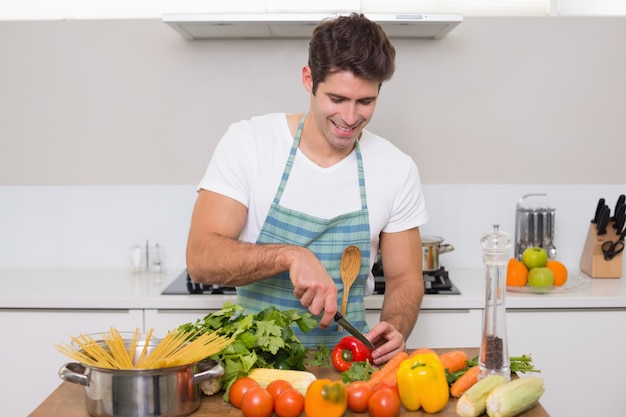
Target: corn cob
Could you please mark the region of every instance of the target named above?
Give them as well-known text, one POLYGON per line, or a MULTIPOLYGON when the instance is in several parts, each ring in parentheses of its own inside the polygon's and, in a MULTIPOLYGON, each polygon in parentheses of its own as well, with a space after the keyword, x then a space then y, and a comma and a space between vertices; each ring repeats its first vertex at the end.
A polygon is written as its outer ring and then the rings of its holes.
POLYGON ((535 406, 544 392, 543 378, 532 376, 517 379, 495 388, 488 396, 486 402, 486 408, 488 416, 493 417, 512 417, 535 406))
POLYGON ((314 374, 305 371, 291 370, 283 370, 267 368, 254 368, 249 372, 248 376, 257 382, 261 387, 266 388, 269 384, 271 382, 275 380, 284 380, 288 382, 296 389, 304 395, 306 394, 306 390, 313 381, 317 379, 314 374))
POLYGON ((456 408, 457 414, 462 417, 476 417, 482 415, 485 411, 487 397, 495 388, 506 383, 507 381, 505 377, 497 374, 491 374, 480 380, 465 392, 458 400, 456 408))

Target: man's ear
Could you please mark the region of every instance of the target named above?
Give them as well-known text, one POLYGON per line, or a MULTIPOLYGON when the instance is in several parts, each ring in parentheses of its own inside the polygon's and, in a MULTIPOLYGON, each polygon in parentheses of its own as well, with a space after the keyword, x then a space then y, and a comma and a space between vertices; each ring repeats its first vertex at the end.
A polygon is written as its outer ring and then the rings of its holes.
POLYGON ((302 68, 302 83, 306 90, 308 92, 312 94, 313 86, 313 81, 311 72, 310 67, 307 65, 302 68))

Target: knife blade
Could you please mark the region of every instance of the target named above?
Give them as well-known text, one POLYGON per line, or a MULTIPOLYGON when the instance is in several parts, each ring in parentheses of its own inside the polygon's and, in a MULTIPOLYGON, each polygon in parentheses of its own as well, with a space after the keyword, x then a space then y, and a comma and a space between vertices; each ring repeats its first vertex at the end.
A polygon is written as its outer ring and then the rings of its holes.
POLYGON ((597 224, 603 207, 604 207, 606 202, 604 198, 600 198, 598 201, 594 217, 591 222, 594 224, 597 224))
POLYGON ((603 235, 607 233, 606 229, 608 225, 610 217, 610 211, 609 207, 605 205, 602 209, 597 223, 597 235, 603 235))
POLYGON ((357 329, 338 312, 334 315, 334 320, 353 336, 363 343, 372 350, 374 350, 375 346, 357 329))

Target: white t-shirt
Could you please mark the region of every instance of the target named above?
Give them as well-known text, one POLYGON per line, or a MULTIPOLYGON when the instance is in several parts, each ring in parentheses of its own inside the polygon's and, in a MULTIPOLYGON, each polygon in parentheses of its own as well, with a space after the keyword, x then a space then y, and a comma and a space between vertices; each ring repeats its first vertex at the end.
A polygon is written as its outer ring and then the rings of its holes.
MULTIPOLYGON (((212 191, 237 200, 248 208, 248 218, 240 237, 244 242, 256 242, 278 188, 293 141, 284 112, 257 117, 232 124, 218 144, 198 188, 212 191)), ((388 141, 364 129, 359 143, 362 156, 370 224, 371 254, 378 253, 380 232, 397 232, 406 230, 425 224, 428 218, 417 167, 413 160, 388 141)), ((298 150, 292 171, 281 199, 282 206, 322 218, 330 218, 360 209, 360 198, 356 154, 355 150, 337 164, 324 169, 311 161, 298 150)), ((371 265, 376 260, 372 254, 371 265)))

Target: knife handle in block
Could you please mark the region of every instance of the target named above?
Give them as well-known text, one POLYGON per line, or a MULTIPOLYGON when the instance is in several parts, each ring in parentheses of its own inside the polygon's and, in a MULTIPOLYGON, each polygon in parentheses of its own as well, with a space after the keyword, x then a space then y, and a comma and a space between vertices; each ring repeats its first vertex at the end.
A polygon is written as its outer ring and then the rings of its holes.
POLYGON ((604 242, 609 241, 616 241, 620 237, 612 227, 607 227, 607 233, 598 236, 596 225, 591 222, 587 235, 580 261, 580 270, 593 278, 621 278, 622 274, 622 252, 610 260, 605 260, 603 252, 601 247, 604 242))

